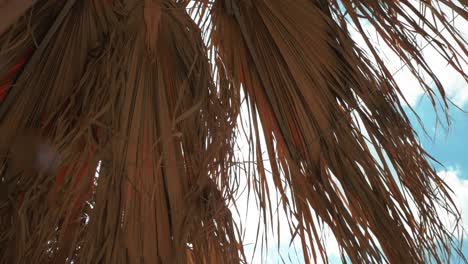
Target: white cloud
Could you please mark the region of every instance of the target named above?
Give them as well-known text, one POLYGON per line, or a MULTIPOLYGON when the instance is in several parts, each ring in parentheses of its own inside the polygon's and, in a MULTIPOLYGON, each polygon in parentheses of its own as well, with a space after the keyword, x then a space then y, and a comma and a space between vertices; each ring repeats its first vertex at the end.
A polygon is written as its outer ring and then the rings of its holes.
MULTIPOLYGON (((397 83, 400 87, 405 98, 408 102, 410 106, 415 106, 419 101, 424 92, 420 84, 407 67, 402 67, 405 65, 401 60, 379 36, 374 27, 369 24, 365 24, 363 28, 370 38, 370 41, 384 59, 385 64, 392 73, 396 73, 394 76, 397 83)), ((419 38, 417 40, 421 47, 428 46, 423 49, 423 55, 427 61, 428 65, 439 78, 444 87, 448 97, 456 104, 462 108, 468 101, 468 87, 467 82, 457 71, 453 69, 437 51, 431 45, 427 45, 427 42, 419 38)), ((461 32, 464 37, 468 36, 468 21, 459 16, 454 19, 453 23, 457 29, 461 32)), ((352 29, 351 33, 354 40, 367 54, 371 54, 362 36, 352 29)), ((446 29, 440 35, 455 43, 446 29)), ((464 72, 468 72, 468 63, 460 61, 461 67, 464 72)), ((453 14, 447 12, 447 18, 450 22, 453 18, 453 14)), ((465 54, 458 46, 457 51, 461 54, 465 54)))
MULTIPOLYGON (((449 168, 446 170, 438 172, 438 174, 446 183, 453 192, 453 197, 454 202, 460 211, 462 218, 462 226, 468 230, 468 180, 461 177, 462 174, 460 170, 455 168, 449 168)), ((452 227, 453 223, 452 219, 447 218, 446 214, 442 213, 443 210, 439 210, 441 211, 441 216, 445 218, 445 222, 447 223, 448 227, 452 227)))

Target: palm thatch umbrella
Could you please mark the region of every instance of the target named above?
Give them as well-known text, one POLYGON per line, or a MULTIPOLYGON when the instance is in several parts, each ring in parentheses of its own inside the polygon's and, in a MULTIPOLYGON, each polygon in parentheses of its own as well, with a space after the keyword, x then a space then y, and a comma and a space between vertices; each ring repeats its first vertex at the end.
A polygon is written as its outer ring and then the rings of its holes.
POLYGON ((448 105, 443 86, 428 64, 414 38, 426 39, 466 81, 466 41, 444 14, 443 9, 467 19, 466 1, 455 2, 448 0, 421 1, 419 7, 409 0, 93 0, 86 1, 12 0, 0 2, 0 176, 0 263, 242 263, 246 261, 238 222, 234 221, 230 206, 236 200, 239 182, 249 176, 249 192, 256 196, 266 225, 272 222, 275 207, 270 198, 278 192, 282 209, 287 213, 290 233, 301 240, 305 264, 326 258, 326 249, 320 237, 320 227, 326 225, 331 229, 346 259, 353 263, 445 263, 456 248, 458 234, 447 228, 436 213, 440 206, 459 219, 448 188, 431 167, 431 158, 421 147, 400 100, 404 87, 398 86, 376 46, 370 42, 364 29, 366 22, 374 27, 382 39, 407 65, 434 103, 439 100, 446 111, 448 105), (241 127, 239 118, 249 123, 245 133, 256 163, 244 163, 250 174, 238 174, 238 164, 245 162, 236 156, 236 139, 241 127), (366 39, 366 47, 358 46, 351 37, 350 24, 366 39), (443 27, 451 38, 439 34, 443 27), (265 150, 269 161, 261 159, 265 150))

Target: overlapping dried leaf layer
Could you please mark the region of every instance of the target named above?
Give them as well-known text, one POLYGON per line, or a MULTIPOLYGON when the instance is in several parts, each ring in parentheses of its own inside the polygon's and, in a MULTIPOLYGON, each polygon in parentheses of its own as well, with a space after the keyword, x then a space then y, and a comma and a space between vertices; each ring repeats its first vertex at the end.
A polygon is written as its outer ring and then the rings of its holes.
MULTIPOLYGON (((239 263, 245 261, 241 239, 228 206, 234 199, 240 177, 250 177, 256 186, 249 189, 259 197, 265 225, 273 221, 270 197, 279 192, 292 235, 300 238, 306 263, 326 259, 326 251, 318 233, 323 222, 330 227, 345 255, 353 263, 408 263, 445 262, 457 241, 437 216, 436 209, 440 204, 457 216, 447 188, 430 165, 428 156, 421 147, 399 101, 400 90, 377 53, 372 53, 378 64, 373 63, 351 39, 346 20, 351 20, 363 35, 361 18, 368 18, 385 41, 407 62, 414 58, 410 67, 434 100, 435 94, 416 69, 420 66, 434 81, 444 103, 443 87, 426 63, 415 43, 410 40, 411 34, 430 39, 439 28, 408 1, 244 0, 187 1, 153 0, 76 1, 66 14, 63 7, 70 3, 41 0, 0 39, 0 83, 17 77, 11 92, 1 106, 9 105, 0 121, 1 187, 7 195, 0 196, 0 263, 126 263, 239 263), (234 155, 238 115, 250 122, 250 148, 256 152, 255 174, 249 175, 234 173, 234 155), (32 54, 24 72, 12 77, 8 71, 26 54, 32 54), (249 111, 241 112, 241 94, 245 94, 249 111), (45 36, 54 25, 60 25, 48 40, 45 36), (268 152, 269 164, 262 160, 263 148, 268 152), (411 19, 415 15, 423 20, 418 23, 411 19)), ((465 41, 440 13, 437 4, 443 4, 466 19, 466 11, 449 1, 441 0, 422 4, 435 14, 456 41, 452 43, 443 38, 435 46, 466 79, 460 65, 466 56, 465 41)))

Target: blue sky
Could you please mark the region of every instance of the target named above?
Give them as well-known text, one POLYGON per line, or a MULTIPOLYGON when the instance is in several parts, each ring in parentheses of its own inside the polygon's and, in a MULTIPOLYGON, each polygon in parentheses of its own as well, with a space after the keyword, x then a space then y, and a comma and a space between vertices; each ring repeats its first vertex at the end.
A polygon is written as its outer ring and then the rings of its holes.
MULTIPOLYGON (((447 167, 457 168, 462 172, 468 173, 468 114, 463 112, 455 107, 451 107, 449 112, 451 121, 452 123, 448 130, 448 131, 441 127, 436 129, 435 120, 435 115, 432 106, 428 101, 426 97, 415 109, 420 116, 429 136, 425 135, 422 129, 418 124, 414 126, 420 137, 421 142, 426 150, 447 167)), ((464 179, 468 179, 468 175, 462 175, 464 179)), ((444 169, 439 166, 435 167, 439 169, 444 169)), ((466 106, 464 106, 464 109, 468 110, 466 106)), ((413 123, 416 123, 413 117, 413 123)))

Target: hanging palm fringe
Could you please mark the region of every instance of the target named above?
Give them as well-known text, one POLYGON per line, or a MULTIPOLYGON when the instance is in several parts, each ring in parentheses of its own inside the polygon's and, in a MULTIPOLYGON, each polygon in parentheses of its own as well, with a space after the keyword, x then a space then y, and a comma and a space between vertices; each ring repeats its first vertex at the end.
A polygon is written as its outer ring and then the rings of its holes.
POLYGON ((298 0, 118 0, 60 1, 40 0, 0 37, 0 174, 0 263, 243 263, 247 261, 243 251, 242 236, 229 207, 235 200, 241 178, 247 177, 256 185, 248 190, 258 198, 265 226, 273 222, 274 206, 269 198, 279 192, 291 234, 301 241, 304 261, 309 263, 327 259, 327 253, 320 236, 320 227, 324 224, 330 228, 347 260, 353 263, 445 263, 454 251, 462 257, 457 247, 459 226, 454 231, 447 228, 438 216, 438 208, 444 208, 458 220, 460 215, 450 197, 450 191, 430 164, 431 158, 421 147, 399 98, 403 94, 373 44, 366 42, 372 54, 367 54, 350 38, 350 24, 367 40, 363 24, 370 23, 389 47, 405 62, 435 104, 438 99, 448 108, 443 85, 428 66, 413 37, 418 36, 430 41, 451 66, 467 79, 461 65, 466 64, 466 41, 442 13, 440 5, 466 19, 466 6, 446 0, 424 1, 418 9, 410 1, 298 0), (236 173, 236 132, 241 129, 237 117, 249 121, 250 148, 258 158, 249 175, 236 173), (437 34, 444 26, 452 40, 437 34), (249 111, 240 111, 243 93, 249 111), (261 159, 265 149, 270 161, 261 159))

